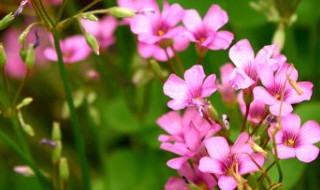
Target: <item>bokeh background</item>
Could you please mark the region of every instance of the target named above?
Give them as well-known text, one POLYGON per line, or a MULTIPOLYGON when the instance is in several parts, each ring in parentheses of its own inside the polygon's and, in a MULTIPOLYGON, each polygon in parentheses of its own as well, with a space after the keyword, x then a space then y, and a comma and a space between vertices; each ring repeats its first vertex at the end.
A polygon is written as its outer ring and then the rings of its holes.
MULTIPOLYGON (((99 56, 93 54, 86 60, 67 66, 69 79, 74 93, 74 98, 78 101, 77 112, 79 116, 86 147, 86 154, 90 164, 90 173, 93 190, 138 190, 163 189, 166 182, 170 176, 177 175, 175 171, 166 166, 166 161, 175 156, 159 149, 158 135, 164 133, 155 123, 156 119, 169 110, 166 106, 168 99, 162 92, 162 84, 154 75, 147 60, 141 59, 136 50, 137 41, 127 25, 117 26, 115 33, 116 42, 99 56), (99 72, 100 78, 92 80, 87 77, 87 71, 92 69, 99 72), (94 101, 86 101, 94 96, 94 101)), ((22 90, 20 100, 24 97, 33 97, 34 101, 22 110, 24 118, 33 128, 35 132, 34 138, 24 134, 36 163, 46 172, 52 172, 51 155, 52 149, 39 143, 40 139, 51 138, 52 122, 57 121, 61 123, 63 138, 63 154, 68 160, 70 168, 70 178, 69 189, 82 189, 79 162, 75 149, 74 139, 70 125, 70 121, 66 112, 64 94, 57 64, 45 60, 41 57, 37 61, 43 63, 36 66, 28 77, 22 90)), ((288 62, 293 63, 299 72, 299 80, 304 81, 312 81, 314 85, 314 93, 311 101, 302 103, 295 107, 295 112, 301 116, 303 121, 312 119, 320 122, 320 4, 318 0, 302 0, 296 10, 297 21, 285 29, 285 44, 282 52, 287 56, 288 62)), ((233 44, 237 41, 244 38, 249 39, 255 51, 270 43, 277 27, 277 22, 270 22, 264 14, 252 8, 249 2, 259 2, 254 0, 169 0, 170 3, 178 3, 185 9, 196 9, 203 16, 211 5, 216 3, 228 12, 229 22, 224 28, 233 32, 235 36, 233 44)), ((24 161, 0 139, 0 190, 36 190, 41 189, 35 177, 25 177, 12 171, 15 165, 25 165, 24 161)), ((284 189, 320 189, 320 158, 310 164, 302 163, 295 159, 281 161, 284 172, 284 189)), ((222 64, 229 62, 228 51, 209 51, 203 62, 207 74, 215 73, 219 76, 219 69, 222 64)), ((29 7, 8 29, 0 32, 0 42, 8 41, 8 33, 21 32, 34 15, 29 7)), ((192 43, 187 50, 179 54, 186 68, 197 63, 198 58, 192 43)), ((86 0, 69 0, 63 16, 66 17, 72 15, 92 1, 86 0)), ((14 10, 20 2, 16 0, 0 0, 0 15, 3 16, 7 13, 14 10)), ((4 116, 0 114, 0 129, 14 139, 16 138, 11 122, 4 116)), ((220 95, 216 93, 211 99, 219 113, 228 113, 221 101, 220 95)), ((62 35, 64 37, 81 33, 76 23, 68 28, 62 35)), ((11 94, 16 91, 22 79, 11 77, 9 83, 11 94)), ((115 0, 104 0, 93 8, 105 8, 116 5, 115 0)), ((50 36, 45 33, 40 33, 40 38, 47 46, 50 36)), ((48 6, 48 11, 55 12, 59 6, 48 6)), ((4 96, 4 88, 1 82, 0 97, 4 96)), ((232 119, 231 127, 237 125, 237 121, 232 119)), ((12 38, 9 43, 17 43, 17 39, 12 38)), ((160 63, 165 69, 167 63, 160 63)))

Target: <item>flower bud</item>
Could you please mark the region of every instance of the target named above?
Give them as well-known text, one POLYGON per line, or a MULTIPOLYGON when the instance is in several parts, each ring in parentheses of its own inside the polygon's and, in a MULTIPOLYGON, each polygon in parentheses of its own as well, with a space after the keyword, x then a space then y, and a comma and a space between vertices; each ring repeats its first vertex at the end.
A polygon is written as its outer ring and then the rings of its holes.
POLYGON ((22 47, 20 50, 20 52, 19 52, 21 60, 24 62, 26 61, 27 50, 26 49, 22 47))
POLYGON ((212 105, 210 101, 208 101, 209 105, 208 107, 209 115, 213 120, 218 121, 219 119, 218 113, 214 106, 212 105))
POLYGON ((278 50, 281 51, 279 50, 283 49, 285 41, 285 34, 284 27, 278 27, 278 28, 275 32, 272 39, 272 44, 278 45, 277 46, 278 50))
POLYGON ((1 42, 0 44, 0 67, 4 67, 5 63, 6 63, 6 54, 3 46, 1 42))
MULTIPOLYGON (((19 43, 22 44, 24 44, 26 38, 30 31, 32 27, 27 27, 20 35, 18 39, 19 39, 19 43)), ((33 25, 28 25, 31 26, 33 25)))
POLYGON ((22 175, 26 177, 33 176, 34 174, 33 170, 28 166, 15 166, 13 170, 15 171, 13 172, 15 172, 22 175))
POLYGON ((267 154, 267 152, 258 145, 257 144, 253 142, 249 142, 250 145, 255 152, 260 153, 265 157, 267 154))
POLYGON ((17 110, 19 110, 23 107, 27 106, 31 103, 33 102, 33 98, 29 97, 27 97, 23 99, 16 107, 17 110))
POLYGON ((121 18, 134 17, 136 15, 136 11, 124 8, 118 7, 112 7, 108 9, 108 13, 113 16, 116 17, 121 18))
POLYGON ((26 56, 25 62, 28 69, 31 69, 33 67, 35 60, 35 53, 34 46, 33 44, 29 44, 29 47, 27 51, 26 56))
POLYGON ((304 92, 303 91, 299 86, 294 80, 287 76, 288 78, 289 83, 298 94, 298 95, 302 95, 304 92))
POLYGON ((54 122, 53 124, 52 135, 52 140, 55 141, 60 141, 61 139, 61 131, 60 124, 58 122, 54 122))
POLYGON ((55 163, 60 159, 62 151, 62 145, 61 141, 56 141, 56 145, 53 150, 52 155, 52 162, 55 163))
POLYGON ((67 159, 64 157, 60 159, 59 166, 59 175, 62 180, 67 181, 68 181, 69 177, 69 169, 67 159))
POLYGON ((13 21, 15 17, 14 16, 12 13, 10 13, 8 14, 0 20, 0 30, 2 30, 8 27, 13 21))
POLYGON ((33 128, 31 127, 32 126, 26 123, 25 122, 23 118, 22 114, 19 110, 18 115, 18 119, 22 128, 24 132, 28 134, 30 136, 34 136, 35 134, 33 128))
POLYGON ((99 55, 100 54, 99 49, 99 45, 96 39, 93 35, 86 33, 85 35, 85 39, 87 43, 93 52, 97 55, 99 55))
POLYGON ((84 19, 92 21, 98 21, 99 19, 93 14, 85 13, 87 14, 83 14, 80 16, 84 19))

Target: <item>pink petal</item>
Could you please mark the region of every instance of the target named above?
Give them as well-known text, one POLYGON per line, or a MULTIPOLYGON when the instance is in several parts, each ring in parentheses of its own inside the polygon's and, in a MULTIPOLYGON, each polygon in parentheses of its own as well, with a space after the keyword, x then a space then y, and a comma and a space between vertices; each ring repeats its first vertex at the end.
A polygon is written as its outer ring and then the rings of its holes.
MULTIPOLYGON (((286 63, 285 62, 277 72, 275 75, 275 84, 280 84, 284 85, 287 80, 288 82, 287 76, 288 74, 293 81, 297 81, 298 75, 298 74, 297 70, 290 65, 291 64, 286 63)), ((289 85, 288 83, 286 84, 289 85)))
POLYGON ((188 89, 185 82, 180 78, 176 75, 175 74, 171 74, 165 83, 163 87, 164 93, 166 95, 170 97, 170 98, 177 99, 187 99, 188 91, 188 89))
POLYGON ((53 48, 45 48, 43 53, 44 53, 45 58, 51 61, 56 61, 58 60, 56 52, 53 48))
POLYGON ((225 138, 221 137, 212 137, 204 141, 205 146, 210 157, 216 160, 223 160, 228 156, 230 152, 230 148, 225 138))
POLYGON ((253 91, 254 97, 254 99, 264 103, 268 105, 272 105, 276 103, 276 98, 271 95, 266 89, 260 86, 256 86, 258 87, 255 87, 253 91))
POLYGON ((313 145, 304 145, 302 146, 298 146, 300 147, 296 148, 296 155, 298 159, 299 160, 303 162, 309 163, 310 162, 314 161, 318 156, 319 152, 319 148, 313 145))
POLYGON ((179 4, 175 3, 169 7, 165 6, 164 7, 162 14, 162 20, 164 20, 170 27, 174 26, 179 22, 181 21, 184 16, 185 12, 179 4))
POLYGON ((300 130, 301 122, 300 117, 298 115, 294 114, 290 114, 282 118, 281 121, 281 130, 289 132, 289 131, 295 135, 298 135, 300 130))
POLYGON ((164 190, 189 190, 189 189, 185 181, 181 178, 174 177, 170 177, 168 181, 167 181, 165 185, 164 190))
MULTIPOLYGON (((297 84, 302 91, 303 92, 300 96, 294 88, 290 88, 288 89, 285 97, 285 101, 292 104, 299 103, 305 100, 310 100, 310 99, 312 95, 313 91, 312 92, 313 84, 310 82, 297 82, 297 84)), ((286 84, 289 85, 289 83, 286 84)))
POLYGON ((228 31, 220 31, 216 33, 213 40, 208 47, 209 49, 214 50, 225 50, 229 47, 231 43, 234 38, 234 34, 228 31))
POLYGON ((192 95, 193 98, 198 98, 201 94, 201 88, 205 75, 203 68, 201 65, 196 65, 192 67, 185 72, 184 75, 185 82, 192 95))
POLYGON ((173 40, 174 42, 173 41, 173 46, 174 50, 180 52, 180 51, 184 51, 188 46, 190 42, 188 37, 187 34, 188 33, 185 28, 184 30, 181 30, 179 35, 175 36, 173 40))
POLYGON ((188 125, 183 128, 184 139, 185 139, 186 144, 192 152, 196 152, 198 151, 201 144, 201 139, 199 131, 197 129, 193 123, 194 122, 190 122, 188 125))
POLYGON ((206 173, 222 174, 225 172, 222 169, 222 165, 219 163, 220 162, 209 157, 202 157, 199 162, 199 170, 206 173))
POLYGON ((238 158, 238 162, 240 167, 239 168, 239 174, 241 174, 241 175, 253 172, 259 170, 259 167, 256 165, 259 165, 261 167, 264 161, 264 157, 260 154, 256 154, 252 155, 251 156, 242 154, 238 158), (256 162, 255 164, 253 161, 253 159, 256 162))
POLYGON ((172 152, 179 155, 186 155, 189 151, 187 146, 183 143, 181 143, 177 142, 173 144, 168 142, 165 142, 161 144, 160 148, 167 151, 172 152))
POLYGON ((216 31, 228 22, 228 17, 227 13, 223 10, 222 10, 220 6, 216 5, 212 5, 205 16, 203 21, 205 26, 210 30, 212 31, 216 31))
POLYGON ((144 15, 139 14, 137 15, 131 19, 130 24, 131 31, 135 34, 139 35, 140 34, 151 34, 152 32, 152 23, 151 23, 149 18, 144 15))
POLYGON ((211 94, 217 90, 217 88, 215 84, 216 76, 215 74, 211 74, 213 75, 209 75, 205 80, 202 85, 201 96, 201 97, 206 98, 210 96, 211 96, 211 94))
POLYGON ((221 68, 220 66, 221 79, 221 83, 224 85, 229 85, 230 77, 232 72, 234 68, 234 67, 231 63, 228 63, 224 64, 221 68))
POLYGON ((300 139, 302 144, 311 144, 316 143, 320 141, 320 127, 318 123, 315 121, 312 120, 308 121, 301 127, 299 137, 300 139))
POLYGON ((242 69, 236 68, 235 68, 232 73, 230 77, 230 84, 233 88, 237 90, 240 89, 245 89, 249 87, 255 83, 255 81, 250 78, 242 69))
POLYGON ((162 128, 167 132, 170 134, 177 134, 181 133, 182 129, 182 119, 179 113, 175 111, 172 111, 162 116, 156 121, 158 125, 162 128))
POLYGON ((167 104, 168 107, 174 110, 179 110, 183 109, 188 106, 188 104, 187 100, 173 99, 174 100, 170 100, 167 104))
POLYGON ((278 144, 277 147, 278 157, 279 159, 283 159, 294 158, 295 156, 295 149, 284 145, 282 144, 278 144))
POLYGON ((257 54, 255 60, 257 64, 268 64, 269 59, 271 59, 271 58, 274 53, 276 49, 276 45, 266 45, 268 46, 264 46, 257 54))
POLYGON ((183 19, 183 23, 186 28, 192 33, 194 34, 198 34, 200 28, 201 30, 202 26, 202 20, 200 16, 196 10, 192 9, 190 10, 186 10, 185 15, 183 19))
POLYGON ((221 176, 218 181, 218 185, 221 190, 232 190, 236 188, 237 186, 237 184, 233 176, 221 176))
POLYGON ((270 111, 273 115, 280 116, 278 115, 285 116, 289 114, 293 111, 293 109, 292 105, 285 102, 282 102, 282 107, 281 105, 281 102, 279 101, 276 102, 276 103, 270 106, 270 111), (281 114, 280 112, 281 109, 281 114))
POLYGON ((176 169, 180 169, 184 163, 189 159, 185 157, 177 157, 179 158, 175 158, 168 161, 167 164, 170 168, 176 169))
POLYGON ((243 68, 252 63, 253 63, 254 59, 254 52, 251 46, 249 41, 247 39, 243 39, 238 42, 233 46, 230 48, 229 55, 230 58, 236 66, 236 67, 243 68))
POLYGON ((253 151, 252 149, 248 143, 250 141, 252 141, 253 140, 249 137, 248 133, 242 132, 239 136, 234 144, 231 149, 232 154, 238 154, 247 153, 251 154, 253 151))
POLYGON ((256 70, 260 79, 262 83, 267 89, 271 89, 274 88, 275 84, 274 75, 274 71, 273 73, 272 67, 265 64, 258 64, 256 68, 257 68, 256 70))
POLYGON ((161 38, 158 36, 152 35, 154 34, 150 34, 146 33, 148 34, 140 34, 138 37, 139 41, 145 43, 150 44, 154 44, 159 41, 160 41, 161 38))

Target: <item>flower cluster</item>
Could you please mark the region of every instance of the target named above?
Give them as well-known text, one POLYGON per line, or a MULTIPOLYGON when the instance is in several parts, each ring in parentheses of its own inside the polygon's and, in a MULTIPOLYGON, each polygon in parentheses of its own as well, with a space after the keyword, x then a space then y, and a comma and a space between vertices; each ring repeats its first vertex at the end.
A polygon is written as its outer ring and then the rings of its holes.
MULTIPOLYGON (((296 157, 303 162, 310 162, 316 159, 319 153, 319 148, 313 144, 320 141, 320 125, 314 121, 307 121, 300 129, 300 119, 298 115, 293 114, 293 105, 311 99, 313 84, 309 82, 298 82, 298 72, 293 65, 287 62, 287 57, 281 54, 277 45, 266 45, 256 55, 248 39, 241 39, 229 48, 229 57, 232 63, 228 63, 221 67, 221 83, 217 82, 215 74, 206 75, 201 61, 182 73, 184 77, 180 77, 176 71, 168 77, 163 86, 163 93, 171 98, 166 105, 174 111, 165 114, 157 120, 157 124, 168 133, 159 136, 160 148, 178 155, 167 162, 168 166, 178 171, 179 177, 171 177, 166 185, 165 189, 188 189, 194 187, 201 189, 213 189, 216 185, 221 189, 250 188, 249 179, 255 176, 246 174, 260 173, 263 182, 266 175, 264 168, 273 165, 270 160, 274 161, 296 157), (227 116, 220 118, 218 112, 210 101, 210 97, 218 90, 226 106, 232 107, 237 101, 244 120, 231 127, 227 116), (229 133, 237 131, 229 128, 237 127, 240 132, 237 139, 233 141, 229 133)), ((138 36, 140 54, 147 58, 151 57, 162 61, 169 60, 179 52, 185 49, 187 43, 194 42, 200 61, 208 50, 227 50, 234 38, 232 33, 228 31, 217 31, 228 22, 228 14, 217 5, 212 5, 203 20, 195 10, 184 10, 177 4, 170 5, 165 2, 161 13, 158 7, 153 7, 154 11, 136 16, 130 20, 131 31, 138 36), (176 26, 181 20, 184 26, 176 26)), ((260 185, 265 185, 262 181, 260 185)))

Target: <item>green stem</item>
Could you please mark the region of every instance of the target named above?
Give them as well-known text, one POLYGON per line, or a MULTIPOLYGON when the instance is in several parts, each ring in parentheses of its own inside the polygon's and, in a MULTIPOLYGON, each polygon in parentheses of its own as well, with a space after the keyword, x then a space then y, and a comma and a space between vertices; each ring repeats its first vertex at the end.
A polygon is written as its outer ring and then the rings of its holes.
POLYGON ((82 175, 83 185, 85 190, 90 190, 91 188, 90 183, 89 172, 89 168, 87 160, 85 153, 85 150, 84 139, 81 133, 80 125, 76 112, 70 86, 68 82, 67 76, 67 72, 63 61, 62 52, 60 46, 60 40, 59 35, 57 30, 55 30, 51 33, 53 34, 55 46, 58 57, 58 62, 60 73, 62 79, 63 85, 66 95, 68 106, 70 110, 70 114, 72 126, 73 133, 74 135, 77 152, 79 156, 80 160, 80 164, 82 175))
POLYGON ((24 153, 15 142, 10 139, 6 134, 1 131, 0 132, 0 136, 2 140, 18 154, 30 167, 34 172, 35 174, 39 179, 43 188, 46 189, 52 189, 52 187, 49 180, 48 180, 38 168, 29 156, 24 153))
POLYGON ((251 103, 247 104, 246 105, 246 110, 242 125, 241 131, 242 133, 245 129, 248 118, 250 107, 250 105, 251 103))
POLYGON ((172 59, 170 57, 168 52, 166 48, 163 48, 164 51, 168 60, 168 63, 174 73, 178 74, 177 71, 174 66, 172 59))

